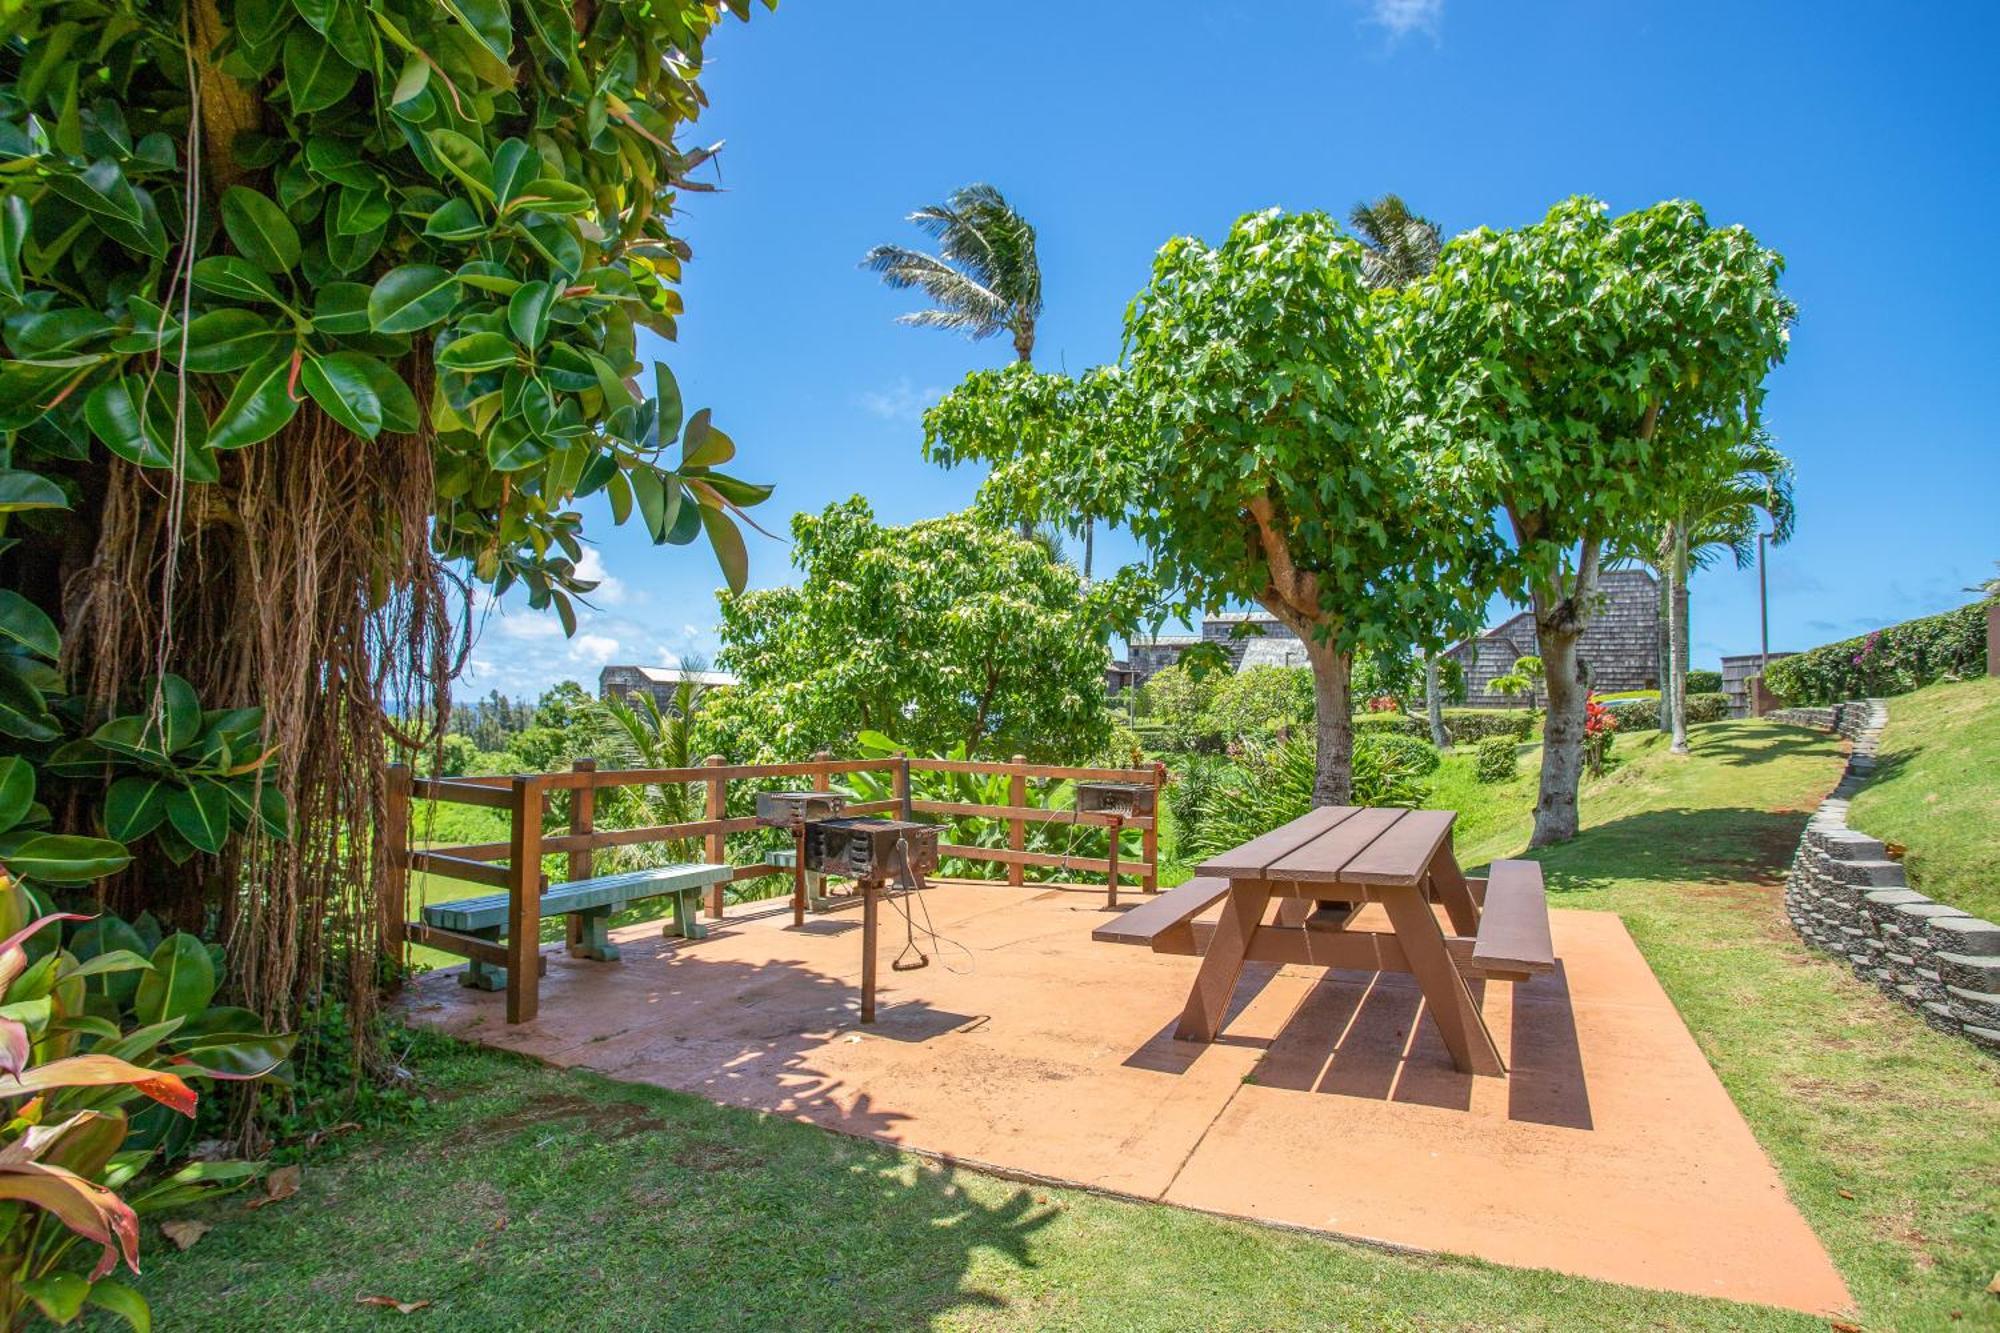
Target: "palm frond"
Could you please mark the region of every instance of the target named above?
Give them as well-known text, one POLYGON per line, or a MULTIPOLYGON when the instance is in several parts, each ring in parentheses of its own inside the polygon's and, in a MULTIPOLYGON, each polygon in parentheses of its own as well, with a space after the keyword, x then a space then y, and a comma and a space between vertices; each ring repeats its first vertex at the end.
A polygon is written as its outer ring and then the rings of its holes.
POLYGON ((979 339, 1006 329, 1031 343, 1034 324, 1042 309, 1041 282, 1034 229, 993 186, 978 182, 953 192, 947 201, 918 208, 906 219, 940 244, 936 256, 894 245, 875 246, 862 262, 894 288, 922 288, 940 308, 901 317, 898 322, 922 326, 962 329, 979 339))

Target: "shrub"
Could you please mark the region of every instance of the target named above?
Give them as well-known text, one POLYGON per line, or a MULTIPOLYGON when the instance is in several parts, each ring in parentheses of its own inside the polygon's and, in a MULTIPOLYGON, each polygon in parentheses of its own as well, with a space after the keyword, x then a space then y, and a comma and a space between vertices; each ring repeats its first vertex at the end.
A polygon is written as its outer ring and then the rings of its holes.
POLYGON ((1687 687, 1690 695, 1713 694, 1721 693, 1723 688, 1722 673, 1716 670, 1690 669, 1687 678, 1687 687))
POLYGON ((1686 704, 1686 716, 1689 724, 1719 721, 1729 717, 1729 703, 1727 695, 1717 692, 1690 694, 1686 704))
POLYGON ((1498 783, 1512 779, 1517 771, 1517 743, 1511 736, 1497 735, 1480 740, 1476 750, 1475 765, 1475 778, 1482 783, 1498 783))
POLYGON ((1203 716, 1201 730, 1225 742, 1268 740, 1290 730, 1309 728, 1315 717, 1313 679, 1309 668, 1274 666, 1253 666, 1224 678, 1203 716))
POLYGON ((1370 749, 1384 766, 1419 777, 1428 775, 1436 770, 1442 761, 1439 753, 1428 741, 1402 733, 1375 733, 1357 737, 1356 750, 1370 749))
MULTIPOLYGON (((1198 808, 1187 846, 1193 856, 1204 857, 1228 850, 1306 813, 1312 806, 1316 745, 1313 737, 1304 736, 1264 749, 1223 771, 1198 808)), ((1400 759, 1371 744, 1356 744, 1353 761, 1353 804, 1410 808, 1420 806, 1429 794, 1428 785, 1402 766, 1400 759)))
POLYGON ((1769 663, 1765 684, 1791 705, 1827 704, 1863 697, 1901 694, 1941 680, 1971 677, 1986 671, 1986 609, 1995 602, 1990 598, 1944 614, 1913 620, 1769 663))
POLYGON ((1403 735, 1422 738, 1428 735, 1427 723, 1422 718, 1395 712, 1360 713, 1352 719, 1353 730, 1357 740, 1365 737, 1385 735, 1403 735))
MULTIPOLYGON (((1493 736, 1506 736, 1518 741, 1526 740, 1532 731, 1536 715, 1532 710, 1464 708, 1444 710, 1444 721, 1449 736, 1454 744, 1478 741, 1493 736)), ((1424 734, 1425 726, 1418 719, 1417 734, 1424 734)))
POLYGON ((1221 683, 1219 673, 1191 671, 1187 666, 1177 664, 1163 669, 1150 678, 1143 688, 1145 713, 1158 729, 1162 745, 1169 749, 1190 750, 1207 742, 1203 732, 1203 718, 1221 683))
POLYGON ((1615 738, 1616 724, 1608 709, 1594 698, 1587 698, 1583 754, 1587 771, 1593 774, 1602 774, 1607 767, 1608 757, 1615 738))

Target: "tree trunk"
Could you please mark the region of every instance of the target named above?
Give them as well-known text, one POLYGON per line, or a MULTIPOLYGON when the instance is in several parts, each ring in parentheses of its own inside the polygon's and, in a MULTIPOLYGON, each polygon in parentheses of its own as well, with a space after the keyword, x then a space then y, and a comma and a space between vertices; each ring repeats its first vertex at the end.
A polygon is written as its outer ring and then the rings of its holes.
POLYGON ((1425 654, 1425 688, 1427 717, 1431 741, 1440 750, 1448 749, 1449 737, 1445 730, 1442 714, 1443 706, 1439 664, 1435 654, 1425 654))
POLYGON ((1677 754, 1688 754, 1686 702, 1688 636, 1686 620, 1687 540, 1685 528, 1677 524, 1672 531, 1672 551, 1668 565, 1670 593, 1668 599, 1670 651, 1670 673, 1664 697, 1672 738, 1670 750, 1677 754))
POLYGON ((1086 586, 1092 579, 1094 556, 1094 519, 1089 518, 1085 519, 1084 539, 1084 549, 1082 575, 1086 586))
POLYGON ((1548 705, 1545 713, 1543 754, 1531 847, 1542 847, 1573 838, 1579 829, 1578 791, 1583 765, 1586 714, 1590 683, 1588 665, 1577 651, 1595 588, 1595 546, 1587 543, 1571 593, 1564 597, 1558 584, 1538 580, 1531 589, 1538 643, 1544 666, 1548 705))
POLYGON ((1301 635, 1314 680, 1317 740, 1313 802, 1315 806, 1348 804, 1352 796, 1352 766, 1353 736, 1351 686, 1352 657, 1307 634, 1301 635))
POLYGON ((1671 657, 1672 652, 1671 609, 1671 558, 1661 555, 1656 570, 1657 613, 1656 624, 1657 653, 1656 680, 1660 695, 1658 715, 1658 728, 1664 735, 1672 732, 1668 698, 1672 676, 1671 657))

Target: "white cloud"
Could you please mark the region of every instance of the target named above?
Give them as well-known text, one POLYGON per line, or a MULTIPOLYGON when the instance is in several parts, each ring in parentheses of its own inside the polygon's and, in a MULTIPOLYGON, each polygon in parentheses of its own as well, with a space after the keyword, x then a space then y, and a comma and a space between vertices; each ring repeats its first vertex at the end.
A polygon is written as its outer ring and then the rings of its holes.
POLYGON ((627 590, 622 581, 609 573, 597 547, 585 547, 580 560, 576 562, 576 575, 581 579, 595 581, 598 586, 585 597, 594 604, 613 606, 621 604, 627 600, 627 590))
POLYGON ((578 661, 600 666, 610 661, 619 654, 621 647, 619 640, 613 636, 591 633, 581 633, 570 643, 569 656, 578 661))
POLYGON ((552 611, 535 611, 521 606, 494 616, 492 622, 496 632, 506 639, 518 641, 548 640, 561 637, 563 632, 560 622, 552 611))
POLYGON ((859 405, 872 415, 885 420, 914 422, 921 419, 923 412, 943 395, 943 389, 938 386, 917 387, 908 376, 901 376, 895 384, 885 389, 865 391, 858 395, 859 405))
POLYGON ((1367 0, 1369 22, 1384 29, 1393 42, 1418 31, 1437 39, 1443 14, 1443 0, 1367 0))

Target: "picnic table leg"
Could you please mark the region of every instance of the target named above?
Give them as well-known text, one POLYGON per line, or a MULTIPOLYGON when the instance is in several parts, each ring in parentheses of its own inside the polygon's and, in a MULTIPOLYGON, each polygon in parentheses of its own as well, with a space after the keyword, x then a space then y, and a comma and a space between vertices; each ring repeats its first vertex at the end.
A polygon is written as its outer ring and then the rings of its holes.
POLYGON ((1449 955, 1441 929, 1420 886, 1380 887, 1371 891, 1386 909, 1409 966, 1424 995, 1426 1010, 1438 1027, 1458 1071, 1477 1075, 1503 1075, 1505 1066, 1464 981, 1449 955))
POLYGON ((872 880, 861 880, 858 886, 863 898, 862 969, 860 1022, 869 1024, 875 1021, 879 884, 872 880))
POLYGON ((1262 882, 1233 883, 1174 1034, 1178 1040, 1212 1042, 1222 1026, 1230 1000, 1244 966, 1250 942, 1260 925, 1271 895, 1270 886, 1262 882))
POLYGON ((1430 863, 1427 874, 1435 896, 1444 906, 1455 933, 1461 936, 1471 936, 1477 932, 1479 912, 1466 879, 1456 860, 1448 836, 1430 863))

